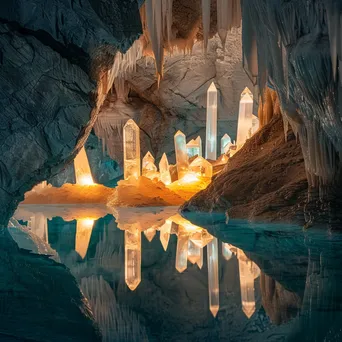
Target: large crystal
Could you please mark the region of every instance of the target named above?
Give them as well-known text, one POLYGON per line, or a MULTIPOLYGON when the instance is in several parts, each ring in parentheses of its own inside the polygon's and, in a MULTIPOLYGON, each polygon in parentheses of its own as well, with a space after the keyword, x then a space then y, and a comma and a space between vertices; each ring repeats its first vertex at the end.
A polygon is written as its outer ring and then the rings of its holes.
POLYGON ((200 261, 201 255, 201 248, 196 245, 190 240, 188 242, 188 260, 193 264, 194 264, 200 261))
POLYGON ((253 124, 253 113, 252 115, 253 107, 253 96, 250 90, 246 87, 242 93, 240 102, 239 111, 238 122, 237 135, 237 139, 236 143, 238 147, 243 146, 246 141, 251 135, 252 128, 253 124))
POLYGON ((165 153, 162 156, 162 157, 159 164, 160 180, 166 185, 172 184, 171 183, 171 175, 169 169, 169 165, 167 157, 165 153))
POLYGON ((148 241, 151 242, 156 234, 156 230, 153 228, 148 228, 148 229, 144 231, 144 234, 148 241))
POLYGON ((232 258, 233 254, 229 247, 229 244, 227 243, 222 242, 222 254, 223 256, 227 261, 231 259, 232 258))
POLYGON ((232 144, 232 142, 230 136, 227 134, 225 134, 221 139, 221 154, 225 154, 229 152, 230 147, 232 144))
POLYGON ((31 217, 30 216, 29 227, 32 232, 40 238, 47 243, 48 243, 48 224, 46 216, 44 214, 38 213, 31 217))
POLYGON ((171 232, 172 222, 171 220, 166 220, 166 221, 160 228, 160 240, 163 247, 166 252, 168 245, 170 237, 171 232))
POLYGON ((135 290, 141 281, 141 233, 139 229, 133 224, 130 230, 125 230, 125 280, 128 287, 133 291, 135 290))
POLYGON ((217 90, 213 81, 207 91, 207 100, 206 131, 206 149, 205 158, 207 159, 216 160, 217 156, 217 90))
POLYGON ((205 229, 201 229, 201 230, 195 232, 191 235, 190 239, 193 243, 201 248, 202 248, 208 244, 209 242, 213 240, 213 236, 206 231, 205 229))
POLYGON ((213 173, 213 169, 212 164, 202 157, 198 157, 192 161, 189 168, 191 169, 189 170, 195 173, 199 176, 211 178, 213 173))
POLYGON ((75 248, 76 252, 80 255, 83 260, 85 256, 86 256, 92 232, 94 223, 94 219, 89 219, 86 218, 82 219, 78 219, 76 225, 76 231, 75 248))
POLYGON ((180 131, 179 131, 175 134, 174 139, 174 141, 176 157, 177 170, 178 174, 178 179, 182 178, 183 177, 187 174, 189 167, 186 144, 186 138, 184 134, 180 131))
POLYGON ((94 184, 89 164, 86 152, 84 147, 83 146, 76 157, 75 156, 74 163, 75 174, 76 180, 76 184, 81 185, 90 185, 94 184))
POLYGON ((219 287, 218 264, 218 242, 216 237, 207 245, 207 252, 208 274, 209 300, 210 311, 211 311, 215 318, 219 309, 219 287))
POLYGON ((196 156, 202 156, 202 141, 199 135, 196 139, 194 139, 190 140, 187 144, 187 153, 189 158, 196 156))
POLYGON ((188 235, 182 232, 178 234, 177 246, 176 257, 176 263, 175 267, 180 273, 184 271, 187 267, 188 246, 188 235))
POLYGON ((147 172, 152 171, 157 171, 157 168, 155 164, 155 159, 152 154, 148 151, 144 157, 143 156, 142 165, 142 175, 145 175, 147 172))
POLYGON ((137 178, 141 175, 140 158, 140 132, 139 128, 135 122, 132 119, 128 120, 123 129, 123 135, 124 157, 124 178, 127 179, 132 176, 137 178))

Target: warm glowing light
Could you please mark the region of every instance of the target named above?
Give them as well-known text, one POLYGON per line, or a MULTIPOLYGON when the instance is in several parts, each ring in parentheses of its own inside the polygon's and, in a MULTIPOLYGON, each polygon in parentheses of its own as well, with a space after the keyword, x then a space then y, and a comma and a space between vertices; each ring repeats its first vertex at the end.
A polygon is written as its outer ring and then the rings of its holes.
POLYGON ((82 257, 82 259, 86 256, 92 232, 93 227, 95 220, 91 218, 81 218, 83 219, 78 219, 76 225, 76 232, 75 249, 78 254, 82 257))
POLYGON ((196 174, 192 173, 187 173, 181 180, 181 182, 186 183, 190 183, 197 182, 199 180, 196 174))
POLYGON ((74 163, 76 183, 76 184, 86 186, 90 185, 94 185, 94 181, 93 180, 89 163, 87 155, 84 147, 83 146, 76 157, 75 156, 74 163))
POLYGON ((95 185, 95 183, 94 183, 91 175, 83 175, 79 177, 78 183, 79 185, 88 186, 95 185))

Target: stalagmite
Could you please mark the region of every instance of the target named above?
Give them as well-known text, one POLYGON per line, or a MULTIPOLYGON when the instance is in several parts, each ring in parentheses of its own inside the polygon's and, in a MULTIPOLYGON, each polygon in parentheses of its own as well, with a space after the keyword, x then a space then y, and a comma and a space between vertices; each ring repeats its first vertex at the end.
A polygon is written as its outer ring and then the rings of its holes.
POLYGON ((176 259, 176 263, 175 267, 179 273, 183 272, 187 267, 188 246, 188 236, 187 234, 183 232, 181 227, 179 227, 180 229, 179 228, 180 234, 179 232, 177 242, 176 259))
POLYGON ((30 228, 32 232, 40 238, 47 243, 49 242, 48 239, 48 223, 47 218, 44 214, 38 213, 31 217, 29 223, 28 227, 30 228))
POLYGON ((202 156, 202 141, 200 136, 199 136, 195 139, 190 140, 187 144, 187 153, 189 158, 196 156, 202 156))
POLYGON ((187 257, 189 261, 193 264, 197 263, 200 261, 201 255, 201 248, 196 245, 190 240, 188 242, 188 257, 187 257))
POLYGON ((207 245, 207 252, 208 274, 209 298, 209 302, 210 310, 215 318, 219 310, 219 286, 218 263, 218 242, 216 237, 207 245))
POLYGON ((180 179, 185 176, 188 171, 189 167, 186 144, 186 138, 184 134, 180 131, 179 131, 175 134, 174 139, 174 141, 176 157, 177 170, 178 174, 178 179, 180 179))
POLYGON ((162 157, 159 164, 160 180, 166 185, 172 184, 171 183, 171 175, 170 173, 168 160, 166 155, 165 152, 162 156, 162 157))
POLYGON ((124 179, 127 179, 132 176, 136 178, 140 176, 141 172, 140 161, 140 130, 134 121, 130 119, 125 125, 123 131, 124 158, 124 179))
POLYGON ((253 110, 253 96, 249 89, 246 87, 242 93, 240 102, 239 111, 238 121, 237 134, 237 145, 239 149, 245 142, 250 136, 253 123, 252 124, 253 116, 252 112, 253 110))
POLYGON ((209 37, 210 27, 210 19, 211 13, 210 8, 211 4, 211 0, 202 0, 202 14, 203 34, 203 41, 205 54, 207 51, 208 41, 209 37))
POLYGON ((94 220, 92 219, 85 218, 83 219, 78 219, 76 225, 76 232, 75 247, 75 251, 80 255, 82 259, 84 259, 87 253, 92 232, 94 224, 94 220))
POLYGON ((202 157, 198 157, 192 161, 189 167, 190 171, 194 172, 197 176, 211 178, 213 173, 213 169, 212 164, 202 157))
POLYGON ((150 228, 146 230, 145 229, 144 234, 145 236, 149 242, 151 242, 155 236, 156 234, 156 230, 154 228, 150 228))
POLYGON ((206 112, 207 110, 206 119, 206 148, 205 159, 217 160, 217 89, 213 81, 207 91, 207 107, 206 112))
POLYGON ((136 224, 132 224, 130 229, 125 230, 125 280, 128 287, 133 291, 137 288, 141 281, 141 233, 139 229, 136 224))
POLYGON ((225 259, 226 260, 228 261, 232 258, 233 254, 229 247, 229 244, 227 243, 222 242, 222 254, 225 259))
POLYGON ((232 146, 232 141, 229 135, 227 134, 225 134, 221 139, 221 154, 227 154, 229 151, 231 144, 232 146))
POLYGON ((81 185, 92 185, 94 184, 87 155, 84 147, 83 146, 76 157, 75 156, 74 163, 75 174, 76 180, 76 184, 81 185))
POLYGON ((172 221, 167 219, 165 223, 161 226, 160 231, 160 240, 163 247, 166 252, 168 245, 170 237, 172 224, 172 221))

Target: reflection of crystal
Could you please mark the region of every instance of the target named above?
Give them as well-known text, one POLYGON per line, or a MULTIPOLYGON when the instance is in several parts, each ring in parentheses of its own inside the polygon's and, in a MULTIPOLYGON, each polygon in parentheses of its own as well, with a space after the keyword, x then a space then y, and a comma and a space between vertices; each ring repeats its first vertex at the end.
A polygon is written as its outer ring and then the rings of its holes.
POLYGON ((150 228, 146 230, 145 229, 144 234, 145 236, 149 242, 151 242, 156 234, 156 230, 154 228, 150 228))
POLYGON ((217 238, 213 238, 213 239, 207 246, 207 251, 208 273, 209 296, 209 300, 210 310, 215 318, 219 309, 219 297, 218 262, 218 245, 217 238))
POLYGON ((188 242, 188 257, 187 257, 189 261, 193 264, 194 264, 200 261, 201 253, 201 248, 197 246, 190 240, 188 242))
POLYGON ((225 134, 221 139, 221 154, 225 154, 229 151, 230 147, 232 144, 232 142, 230 136, 227 134, 225 134))
POLYGON ((167 157, 165 153, 162 156, 162 157, 159 164, 160 180, 166 185, 172 184, 171 183, 171 175, 169 169, 169 165, 167 157))
POLYGON ((187 153, 186 143, 186 139, 184 134, 180 131, 179 131, 175 134, 174 139, 176 158, 177 169, 178 175, 178 179, 182 178, 188 171, 189 165, 187 153))
POLYGON ((31 228, 32 232, 40 238, 47 243, 48 243, 48 224, 47 219, 44 214, 38 213, 31 217, 30 218, 29 227, 31 228))
POLYGON ((256 309, 255 302, 255 295, 254 280, 258 275, 258 267, 250 260, 246 256, 242 251, 238 249, 237 254, 239 262, 240 288, 241 294, 242 309, 248 318, 252 316, 256 309))
POLYGON ((200 257, 198 261, 197 262, 198 267, 201 269, 202 269, 203 263, 203 248, 200 248, 200 257))
POLYGON ((211 178, 212 177, 213 169, 212 164, 202 157, 201 158, 200 156, 195 159, 194 159, 190 165, 190 171, 194 172, 195 173, 199 176, 211 178))
POLYGON ((188 142, 186 146, 187 146, 187 153, 189 158, 196 156, 202 156, 202 141, 199 135, 196 139, 193 139, 188 142))
POLYGON ((184 271, 187 267, 188 244, 188 235, 183 233, 179 233, 181 234, 178 234, 177 246, 176 257, 176 263, 175 267, 180 273, 184 271))
POLYGON ((91 236, 94 223, 94 219, 88 219, 84 218, 86 219, 78 219, 76 225, 76 234, 75 249, 78 254, 83 258, 86 256, 91 236))
POLYGON ((90 185, 94 184, 89 164, 86 152, 84 147, 83 146, 77 155, 74 160, 74 165, 76 181, 76 184, 81 185, 90 185))
POLYGON ((148 151, 144 157, 142 161, 142 175, 145 176, 146 176, 146 174, 152 171, 155 172, 157 172, 157 168, 155 164, 155 159, 149 151, 148 151))
POLYGON ((160 231, 160 240, 163 247, 166 252, 168 245, 170 237, 171 229, 172 225, 172 221, 168 220, 166 220, 166 222, 161 226, 160 231))
POLYGON ((138 228, 133 225, 131 230, 125 230, 125 280, 128 287, 133 291, 134 291, 141 281, 141 233, 138 228))
POLYGON ((207 91, 207 105, 206 128, 206 151, 205 158, 207 159, 216 160, 217 156, 217 90, 213 81, 207 91))
POLYGON ((190 238, 191 241, 196 245, 201 248, 202 248, 208 244, 209 242, 213 240, 213 236, 206 231, 205 229, 201 229, 200 231, 197 231, 192 234, 190 238))
POLYGON ((253 124, 252 122, 253 116, 252 112, 253 110, 253 96, 250 90, 246 87, 242 93, 240 103, 238 120, 237 139, 236 143, 240 148, 244 144, 246 140, 250 137, 253 124))
POLYGON ((140 176, 141 172, 140 163, 140 132, 139 128, 132 119, 128 120, 123 129, 123 134, 124 156, 124 178, 126 179, 132 176, 136 178, 140 176))
POLYGON ((231 259, 233 254, 231 250, 229 248, 229 244, 227 243, 222 242, 222 254, 223 256, 227 261, 231 259))

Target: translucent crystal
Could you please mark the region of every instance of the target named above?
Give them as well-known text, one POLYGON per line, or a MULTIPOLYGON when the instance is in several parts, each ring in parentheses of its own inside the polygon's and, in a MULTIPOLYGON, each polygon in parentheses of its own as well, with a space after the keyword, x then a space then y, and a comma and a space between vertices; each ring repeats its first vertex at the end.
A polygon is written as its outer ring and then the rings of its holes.
POLYGON ((227 134, 225 134, 221 139, 221 154, 225 154, 229 152, 230 146, 232 145, 232 141, 229 135, 227 134))
POLYGON ((87 155, 84 147, 83 146, 76 157, 75 156, 74 163, 75 174, 76 180, 76 184, 81 185, 92 185, 94 184, 87 155))
POLYGON ((178 179, 179 179, 185 176, 188 171, 189 167, 186 144, 186 138, 184 134, 180 131, 179 131, 175 134, 174 139, 176 158, 177 169, 178 175, 178 179))
POLYGON ((197 231, 193 233, 190 237, 190 239, 193 243, 201 248, 202 248, 208 244, 209 242, 213 240, 213 236, 206 231, 205 229, 201 229, 200 231, 197 231))
POLYGON ((199 135, 196 139, 194 139, 190 140, 187 144, 187 153, 189 158, 196 156, 202 156, 202 141, 199 135))
POLYGON ((160 180, 166 185, 172 184, 171 183, 171 175, 169 169, 169 165, 167 157, 165 153, 162 156, 162 157, 159 164, 160 180))
POLYGON ((172 221, 168 220, 166 220, 166 222, 161 226, 160 231, 160 240, 163 247, 166 252, 168 245, 170 237, 172 224, 172 221))
POLYGON ((133 291, 137 288, 141 281, 141 233, 139 229, 132 224, 132 228, 128 230, 125 230, 125 280, 128 287, 133 291))
POLYGON ((203 248, 200 248, 200 257, 198 261, 196 262, 199 268, 202 269, 203 265, 203 248))
POLYGON ((144 234, 145 236, 149 242, 151 242, 156 234, 156 230, 154 228, 150 228, 146 230, 145 229, 144 234))
POLYGON ((142 161, 142 175, 143 175, 150 171, 157 171, 157 168, 155 164, 155 159, 152 154, 148 151, 144 157, 142 161))
POLYGON ((140 160, 140 129, 132 119, 128 120, 123 129, 123 134, 124 156, 124 178, 127 179, 131 176, 137 178, 141 175, 140 160))
POLYGON ((196 245, 190 240, 188 242, 188 260, 193 264, 194 264, 200 261, 201 255, 201 248, 196 245))
POLYGON ((210 310, 215 318, 219 310, 219 287, 218 264, 218 242, 216 237, 210 242, 208 243, 207 248, 208 277, 209 297, 209 302, 210 310))
POLYGON ((76 225, 76 231, 75 248, 76 252, 80 255, 83 260, 85 256, 86 256, 92 232, 94 223, 94 219, 89 219, 86 218, 82 219, 78 219, 76 225))
POLYGON ((217 89, 213 81, 207 91, 207 107, 206 112, 207 110, 206 119, 206 149, 205 158, 207 159, 216 160, 217 156, 217 89))
POLYGON ((181 234, 178 234, 177 246, 176 257, 176 263, 175 267, 180 273, 184 271, 187 267, 188 244, 188 235, 183 233, 179 233, 181 234))
POLYGON ((38 214, 33 215, 35 216, 30 217, 29 226, 32 232, 40 238, 47 243, 48 243, 48 226, 47 217, 40 213, 38 214))
POLYGON ((222 242, 222 254, 226 261, 230 260, 232 258, 233 254, 229 247, 229 244, 227 243, 222 242))
POLYGON ((213 173, 213 169, 212 164, 202 157, 196 157, 198 158, 194 159, 190 165, 190 171, 194 172, 195 174, 199 176, 211 178, 213 173))
POLYGON ((246 140, 251 136, 251 132, 253 124, 252 119, 253 121, 253 113, 252 115, 253 107, 253 96, 249 89, 246 87, 242 93, 240 102, 239 111, 238 121, 237 136, 237 146, 239 147, 243 146, 246 140))

